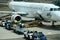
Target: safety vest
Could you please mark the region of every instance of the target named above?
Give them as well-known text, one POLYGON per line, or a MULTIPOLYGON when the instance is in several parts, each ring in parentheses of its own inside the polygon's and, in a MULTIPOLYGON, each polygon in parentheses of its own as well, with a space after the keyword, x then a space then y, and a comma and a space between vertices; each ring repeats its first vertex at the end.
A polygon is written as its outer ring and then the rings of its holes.
POLYGON ((14 20, 14 24, 15 23, 19 25, 23 25, 22 24, 20 21, 14 20))
POLYGON ((14 20, 14 23, 17 23, 17 20, 14 20))
POLYGON ((21 25, 22 25, 22 23, 18 23, 21 25))

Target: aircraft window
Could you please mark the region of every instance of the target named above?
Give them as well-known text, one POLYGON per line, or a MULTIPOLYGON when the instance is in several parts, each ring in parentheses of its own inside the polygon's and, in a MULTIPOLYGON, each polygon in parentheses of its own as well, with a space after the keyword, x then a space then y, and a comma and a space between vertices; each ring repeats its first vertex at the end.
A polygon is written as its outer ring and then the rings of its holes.
POLYGON ((53 11, 53 8, 50 8, 50 11, 53 11))
POLYGON ((50 11, 60 11, 60 8, 50 8, 50 11))
POLYGON ((60 11, 60 8, 54 8, 54 11, 60 11))

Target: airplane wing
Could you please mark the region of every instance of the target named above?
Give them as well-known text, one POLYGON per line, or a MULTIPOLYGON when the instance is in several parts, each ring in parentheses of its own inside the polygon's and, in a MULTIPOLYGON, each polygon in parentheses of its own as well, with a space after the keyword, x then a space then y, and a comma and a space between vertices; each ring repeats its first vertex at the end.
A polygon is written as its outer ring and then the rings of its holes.
POLYGON ((0 5, 4 5, 8 6, 8 3, 0 3, 0 5))
POLYGON ((23 15, 27 15, 27 13, 25 12, 19 12, 7 11, 0 11, 0 19, 3 18, 16 14, 23 15))
POLYGON ((7 11, 0 11, 0 14, 18 14, 23 15, 27 15, 29 13, 23 12, 19 12, 7 11))

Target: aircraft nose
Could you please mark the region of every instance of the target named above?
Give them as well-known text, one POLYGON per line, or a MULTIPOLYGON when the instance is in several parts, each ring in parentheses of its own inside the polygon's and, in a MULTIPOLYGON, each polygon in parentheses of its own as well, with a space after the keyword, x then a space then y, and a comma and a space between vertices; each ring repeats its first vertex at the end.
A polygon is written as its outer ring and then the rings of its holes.
POLYGON ((56 13, 58 17, 60 17, 60 13, 56 13))
POLYGON ((55 13, 58 15, 56 15, 59 21, 60 19, 60 13, 55 13))
POLYGON ((52 12, 53 18, 53 20, 60 21, 60 12, 56 11, 53 13, 52 12))

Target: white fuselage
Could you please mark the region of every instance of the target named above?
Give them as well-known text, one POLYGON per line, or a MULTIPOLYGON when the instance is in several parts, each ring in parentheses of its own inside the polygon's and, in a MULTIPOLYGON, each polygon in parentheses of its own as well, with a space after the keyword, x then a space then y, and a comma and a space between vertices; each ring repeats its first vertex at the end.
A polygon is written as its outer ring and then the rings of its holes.
POLYGON ((59 21, 60 21, 60 10, 58 11, 59 10, 55 11, 54 10, 50 11, 51 8, 58 8, 60 7, 53 5, 55 4, 42 3, 36 3, 24 2, 18 2, 13 1, 9 2, 9 8, 14 11, 19 12, 25 12, 29 14, 24 17, 36 17, 40 15, 46 20, 59 21))

